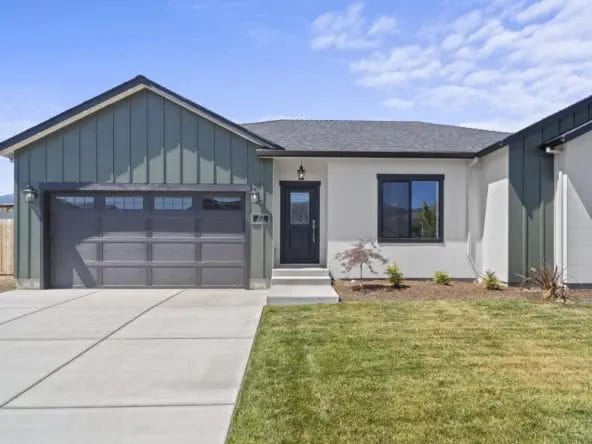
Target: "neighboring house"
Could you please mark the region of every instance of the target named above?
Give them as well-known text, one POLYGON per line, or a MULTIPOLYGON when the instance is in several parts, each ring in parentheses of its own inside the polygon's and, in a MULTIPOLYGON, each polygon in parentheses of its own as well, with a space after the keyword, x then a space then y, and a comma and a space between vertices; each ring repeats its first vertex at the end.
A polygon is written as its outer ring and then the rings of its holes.
POLYGON ((409 279, 430 277, 439 269, 456 278, 473 278, 491 268, 505 281, 518 282, 528 268, 546 262, 564 268, 571 284, 592 284, 592 182, 588 171, 592 162, 592 96, 514 134, 416 122, 327 121, 283 120, 239 125, 143 77, 139 76, 1 143, 0 154, 14 158, 16 191, 16 278, 20 287, 124 286, 225 287, 267 288, 274 268, 308 263, 328 268, 335 278, 345 276, 333 256, 358 239, 377 240, 385 256, 397 261, 409 279))
POLYGON ((13 219, 14 217, 14 204, 10 203, 0 203, 0 219, 13 219))

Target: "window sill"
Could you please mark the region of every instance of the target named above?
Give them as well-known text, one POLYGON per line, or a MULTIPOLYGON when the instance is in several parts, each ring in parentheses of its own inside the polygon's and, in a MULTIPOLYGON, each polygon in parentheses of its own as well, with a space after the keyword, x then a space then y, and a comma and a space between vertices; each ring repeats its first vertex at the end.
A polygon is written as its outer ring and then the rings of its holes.
POLYGON ((444 246, 445 243, 443 239, 428 239, 424 240, 420 239, 398 239, 382 238, 378 238, 378 244, 387 244, 391 245, 395 244, 402 245, 409 245, 409 246, 413 245, 434 246, 444 246))

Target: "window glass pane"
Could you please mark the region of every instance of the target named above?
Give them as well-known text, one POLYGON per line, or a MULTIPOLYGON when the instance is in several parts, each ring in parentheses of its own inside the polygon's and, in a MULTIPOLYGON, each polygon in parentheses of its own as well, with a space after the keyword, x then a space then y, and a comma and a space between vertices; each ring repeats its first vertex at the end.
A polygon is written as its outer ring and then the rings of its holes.
POLYGON ((71 207, 84 208, 94 208, 94 197, 90 196, 56 196, 57 201, 58 200, 67 206, 71 207))
POLYGON ((414 181, 411 183, 412 189, 412 238, 419 238, 434 239, 439 238, 438 226, 439 228, 439 204, 438 200, 439 196, 439 183, 436 181, 414 181))
POLYGON ((192 206, 192 197, 172 196, 158 196, 154 198, 154 208, 157 210, 189 210, 192 206))
POLYGON ((143 210, 143 196, 124 196, 120 195, 118 196, 105 196, 105 206, 107 209, 130 210, 143 210))
POLYGON ((392 238, 408 238, 410 234, 409 231, 409 182, 383 182, 382 187, 382 236, 392 238))
POLYGON ((203 209, 208 210, 240 210, 242 207, 242 201, 241 197, 235 196, 208 196, 203 199, 203 209))
POLYGON ((310 194, 301 192, 290 192, 290 224, 295 225, 308 225, 310 218, 310 194))

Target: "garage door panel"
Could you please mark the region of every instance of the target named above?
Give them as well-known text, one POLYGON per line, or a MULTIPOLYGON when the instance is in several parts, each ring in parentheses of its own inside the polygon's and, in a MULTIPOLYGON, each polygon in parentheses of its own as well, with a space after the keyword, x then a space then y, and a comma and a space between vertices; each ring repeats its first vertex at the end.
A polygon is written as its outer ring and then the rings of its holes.
POLYGON ((97 287, 99 284, 98 273, 99 275, 99 269, 94 267, 89 267, 84 265, 73 268, 72 264, 57 264, 58 268, 53 281, 53 285, 58 288, 85 287, 97 287))
POLYGON ((108 266, 102 268, 103 280, 103 286, 146 286, 148 277, 146 267, 128 267, 120 266, 114 267, 108 266))
POLYGON ((195 217, 157 217, 153 219, 152 231, 154 237, 191 237, 195 236, 197 223, 195 217))
POLYGON ((136 237, 143 238, 146 234, 146 225, 147 217, 143 215, 134 214, 130 212, 122 211, 109 211, 102 217, 102 233, 103 237, 136 237))
POLYGON ((227 286, 242 287, 244 284, 244 269, 241 267, 223 267, 218 266, 214 267, 201 267, 201 277, 200 282, 202 286, 208 287, 227 286))
POLYGON ((244 216, 242 212, 237 216, 231 212, 226 212, 223 214, 218 214, 214 216, 205 214, 201 222, 201 233, 206 234, 227 234, 244 233, 244 216))
POLYGON ((103 242, 103 261, 109 262, 116 261, 146 261, 148 258, 147 251, 149 246, 145 243, 135 242, 103 242))
POLYGON ((239 258, 244 257, 245 251, 245 243, 213 243, 203 242, 201 245, 201 261, 235 261, 239 258))
POLYGON ((161 193, 111 193, 75 192, 70 195, 62 193, 60 203, 53 194, 50 205, 50 284, 55 287, 142 287, 149 286, 172 287, 245 287, 246 281, 247 237, 245 233, 245 199, 236 193, 213 193, 183 192, 173 194, 161 193))
POLYGON ((193 287, 197 284, 196 277, 196 271, 195 267, 156 267, 152 269, 152 278, 154 285, 167 286, 174 286, 193 287))
POLYGON ((196 258, 196 244, 187 242, 186 243, 170 242, 165 243, 153 242, 152 247, 152 261, 172 261, 195 262, 196 258))

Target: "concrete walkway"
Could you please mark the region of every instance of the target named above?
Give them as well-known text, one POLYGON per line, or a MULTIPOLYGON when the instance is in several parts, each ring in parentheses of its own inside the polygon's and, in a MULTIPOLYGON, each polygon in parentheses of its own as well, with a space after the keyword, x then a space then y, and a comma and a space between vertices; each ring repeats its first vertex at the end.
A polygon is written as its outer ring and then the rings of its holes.
POLYGON ((47 443, 147 443, 224 442, 265 299, 261 295, 230 291, 209 293, 203 290, 151 290, 70 290, 14 291, 0 294, 0 425, 2 443, 42 442, 47 443))

